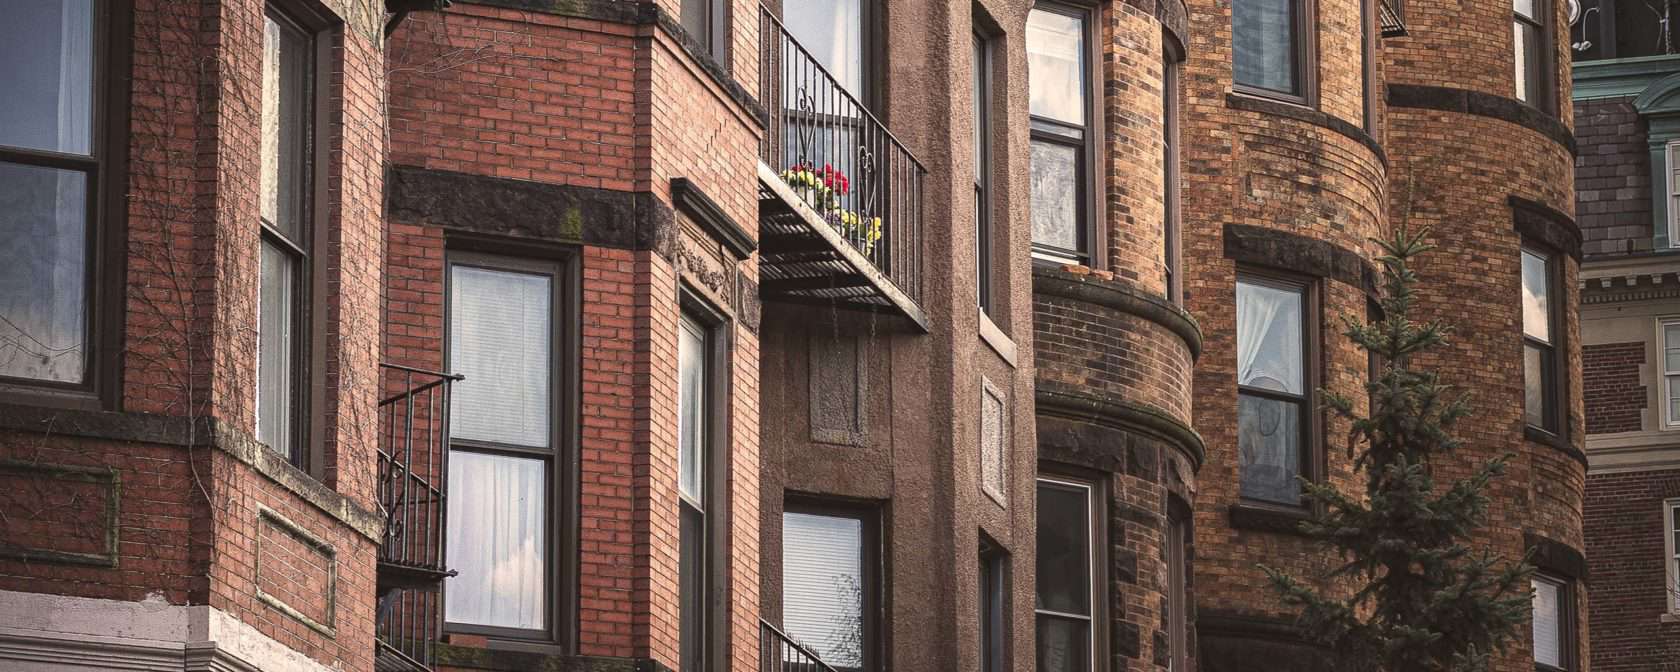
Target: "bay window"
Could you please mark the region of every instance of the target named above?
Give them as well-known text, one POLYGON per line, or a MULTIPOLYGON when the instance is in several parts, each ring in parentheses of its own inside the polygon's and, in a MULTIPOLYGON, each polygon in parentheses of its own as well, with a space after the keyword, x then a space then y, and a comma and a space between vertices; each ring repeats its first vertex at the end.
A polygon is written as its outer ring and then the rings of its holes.
POLYGON ((1034 259, 1051 263, 1090 265, 1095 237, 1093 172, 1096 132, 1091 128, 1092 70, 1088 56, 1091 15, 1087 10, 1040 2, 1029 14, 1025 40, 1028 55, 1030 128, 1030 208, 1034 259))
POLYGON ((715 458, 712 438, 720 423, 715 420, 721 400, 714 393, 714 329, 686 312, 680 321, 678 337, 679 555, 680 655, 684 671, 712 669, 714 620, 711 613, 712 597, 713 533, 717 516, 713 503, 720 500, 712 465, 715 458))
POLYGON ((1238 444, 1240 459, 1240 494, 1243 499, 1268 504, 1299 506, 1302 502, 1298 477, 1312 478, 1313 434, 1312 394, 1315 388, 1312 312, 1314 304, 1310 283, 1280 276, 1243 273, 1238 275, 1236 303, 1237 320, 1238 444))
POLYGON ((1660 382, 1664 428, 1680 428, 1680 317, 1662 321, 1659 325, 1662 368, 1663 376, 1660 382))
POLYGON ((557 412, 560 389, 557 322, 561 280, 557 263, 452 252, 447 274, 447 368, 465 377, 454 385, 450 396, 446 566, 459 572, 445 583, 445 622, 452 630, 526 639, 549 639, 555 627, 556 531, 560 438, 566 430, 557 412))
POLYGON ((1536 669, 1542 672, 1570 672, 1574 670, 1575 630, 1573 614, 1572 582, 1565 578, 1542 572, 1536 572, 1531 580, 1532 596, 1532 632, 1533 654, 1536 669))
POLYGON ((1035 608, 1036 628, 1036 669, 1042 672, 1090 672, 1097 669, 1101 639, 1096 628, 1100 591, 1104 585, 1098 560, 1099 494, 1095 484, 1071 478, 1040 477, 1037 487, 1036 547, 1037 551, 1035 608))
POLYGON ((1537 249, 1525 247, 1521 252, 1521 260, 1524 396, 1524 418, 1528 426, 1554 435, 1560 433, 1561 385, 1559 381, 1560 351, 1557 337, 1562 329, 1558 315, 1559 308, 1553 298, 1557 285, 1555 256, 1537 249))
POLYGON ((1544 0, 1513 0, 1513 48, 1516 98, 1549 112, 1552 106, 1549 101, 1551 88, 1550 59, 1548 55, 1552 47, 1549 36, 1549 9, 1544 0))
POLYGON ((1234 85, 1239 91, 1310 105, 1310 80, 1315 65, 1312 61, 1313 50, 1311 0, 1232 0, 1232 64, 1234 85))

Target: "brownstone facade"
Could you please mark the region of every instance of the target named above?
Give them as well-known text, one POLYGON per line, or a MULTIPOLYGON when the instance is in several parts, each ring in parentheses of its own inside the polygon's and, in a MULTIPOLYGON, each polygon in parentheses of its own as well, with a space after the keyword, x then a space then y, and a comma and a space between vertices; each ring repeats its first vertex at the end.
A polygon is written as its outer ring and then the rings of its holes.
MULTIPOLYGON (((1581 582, 1583 434, 1627 430, 1651 418, 1653 350, 1577 336, 1580 235, 1574 230, 1570 107, 1514 99, 1508 8, 1404 3, 1410 37, 1378 40, 1381 0, 1293 0, 1297 67, 1281 89, 1239 33, 1265 23, 1214 0, 821 0, 455 0, 40 0, 29 55, 65 69, 52 86, 70 92, 79 48, 91 64, 88 102, 60 92, 49 126, 75 127, 75 105, 96 109, 87 153, 18 144, 0 119, 0 171, 73 170, 92 175, 85 235, 82 368, 68 381, 22 326, 0 327, 0 668, 77 669, 785 670, 820 662, 839 670, 1312 670, 1320 655, 1294 634, 1258 563, 1306 576, 1329 568, 1322 551, 1293 531, 1309 510, 1252 493, 1261 471, 1274 489, 1295 473, 1356 489, 1345 424, 1325 419, 1317 388, 1360 397, 1370 360, 1338 333, 1339 316, 1366 316, 1376 289, 1373 239, 1399 225, 1431 225, 1442 248, 1426 265, 1426 312, 1459 325, 1455 349, 1438 363, 1479 400, 1462 467, 1504 452, 1517 457, 1497 488, 1486 547, 1513 557, 1538 546, 1547 569, 1581 582), (1555 432, 1524 431, 1522 249, 1556 252, 1555 432), (1256 286, 1298 295, 1296 382, 1261 389, 1243 299, 1256 286), (1298 404, 1297 464, 1265 452, 1249 403, 1298 404)), ((0 179, 0 255, 0 291, 55 293, 62 278, 27 274, 61 247, 70 198, 0 179)), ((0 296, 6 326, 62 314, 0 296)), ((0 97, 46 100, 36 79, 0 79, 0 97)), ((1555 30, 1542 43, 1552 72, 1568 66, 1555 30)), ((1593 189, 1636 188, 1608 164, 1593 189)), ((1586 632, 1588 599, 1575 589, 1571 627, 1586 632)), ((1526 635, 1498 669, 1527 669, 1526 635)), ((1584 671, 1589 647, 1580 635, 1564 667, 1584 671)), ((1604 124, 1639 124, 1606 107, 1604 124)), ((1568 81, 1543 91, 1568 101, 1568 81)))

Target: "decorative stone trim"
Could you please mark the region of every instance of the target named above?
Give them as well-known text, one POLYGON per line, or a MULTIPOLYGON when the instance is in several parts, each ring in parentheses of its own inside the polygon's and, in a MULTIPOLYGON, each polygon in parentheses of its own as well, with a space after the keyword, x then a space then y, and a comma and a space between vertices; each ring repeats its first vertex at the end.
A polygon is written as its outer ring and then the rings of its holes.
POLYGON ((406 166, 394 166, 388 171, 386 209, 389 218, 461 232, 640 251, 651 250, 670 260, 677 236, 674 212, 651 192, 629 192, 518 180, 406 166))
POLYGON ((187 448, 211 447, 222 451, 375 543, 383 541, 384 517, 363 508, 291 464, 246 433, 218 419, 159 415, 143 413, 71 410, 12 404, 0 404, 0 429, 157 444, 187 448))
POLYGON ((1359 289, 1370 296, 1377 296, 1377 271, 1361 254, 1326 241, 1271 228, 1227 223, 1224 228, 1224 256, 1236 262, 1292 271, 1335 280, 1359 289))
POLYGON ((104 485, 105 494, 104 515, 104 547, 101 553, 86 553, 22 546, 0 538, 0 556, 30 561, 88 565, 115 568, 119 566, 119 521, 121 490, 121 476, 115 469, 72 465, 40 463, 6 459, 0 459, 0 471, 37 474, 41 477, 61 481, 75 481, 104 485))
POLYGON ((337 569, 336 552, 330 544, 266 506, 259 505, 257 515, 258 532, 254 536, 255 551, 253 557, 253 580, 258 600, 328 637, 336 637, 335 625, 337 569), (327 558, 327 580, 324 613, 325 623, 315 620, 278 597, 263 590, 261 581, 263 549, 260 525, 270 524, 327 558))
POLYGON ((756 241, 713 200, 700 189, 697 184, 685 177, 674 177, 671 182, 674 205, 686 213, 710 235, 725 247, 739 260, 745 260, 757 249, 756 241))
POLYGON ((1406 84, 1388 84, 1386 100, 1389 107, 1424 109, 1461 113, 1492 118, 1518 125, 1545 136, 1567 149, 1572 156, 1578 153, 1577 143, 1570 128, 1556 117, 1515 99, 1481 92, 1449 87, 1406 84))
POLYGON ((1518 233, 1568 255, 1578 262, 1582 261, 1582 234, 1575 220, 1567 214, 1545 204, 1515 195, 1510 195, 1507 200, 1513 211, 1513 226, 1518 233))
POLYGON ((1581 550, 1575 547, 1534 532, 1525 531, 1523 534, 1525 546, 1531 549, 1531 562, 1536 568, 1568 577, 1584 583, 1588 580, 1588 565, 1581 550))
POLYGON ((1161 325, 1181 338, 1190 352, 1192 360, 1198 359, 1202 349, 1202 333, 1196 320, 1185 310, 1161 297, 1142 292, 1124 283, 1103 280, 1091 275, 1080 275, 1061 269, 1039 266, 1033 268, 1033 293, 1078 300, 1144 318, 1161 325))
POLYGON ((1139 403, 1074 389, 1049 381, 1040 380, 1035 391, 1036 411, 1040 414, 1085 421, 1119 430, 1142 433, 1175 446, 1189 458, 1194 469, 1199 470, 1205 459, 1205 445, 1199 434, 1192 428, 1162 410, 1139 403))
POLYGON ((1563 436, 1525 425, 1524 430, 1525 439, 1533 443, 1545 446, 1561 453, 1570 459, 1577 462, 1585 469, 1590 468, 1589 461, 1585 453, 1574 446, 1563 436))
POLYGON ((1318 109, 1234 93, 1226 93, 1226 108, 1254 112, 1292 119, 1323 128, 1351 139, 1361 144, 1374 155, 1386 170, 1389 164, 1384 150, 1379 142, 1362 128, 1318 109))
POLYGON ((1265 532, 1287 534, 1304 537, 1308 536, 1299 527, 1300 523, 1312 520, 1312 512, 1306 509, 1288 510, 1238 503, 1230 506, 1228 512, 1231 527, 1265 532))

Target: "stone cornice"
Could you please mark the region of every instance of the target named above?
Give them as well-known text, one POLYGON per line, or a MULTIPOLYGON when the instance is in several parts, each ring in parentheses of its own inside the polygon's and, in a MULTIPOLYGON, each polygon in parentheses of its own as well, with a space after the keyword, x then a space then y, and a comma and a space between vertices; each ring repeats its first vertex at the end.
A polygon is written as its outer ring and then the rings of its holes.
POLYGON ((1534 131, 1560 144, 1573 156, 1578 152, 1576 141, 1570 128, 1557 117, 1516 99, 1460 88, 1410 84, 1389 84, 1387 88, 1387 105, 1392 108, 1410 108, 1454 112, 1486 117, 1508 122, 1534 131))
POLYGON ((1202 350, 1202 333, 1196 320, 1185 310, 1162 297, 1142 292, 1125 283, 1102 279, 1089 274, 1078 274, 1067 270, 1036 265, 1033 270, 1033 293, 1082 301, 1140 317, 1159 324, 1181 338, 1190 352, 1192 360, 1198 358, 1202 350))
POLYGON ((1162 410, 1151 406, 1102 394, 1094 394, 1083 388, 1078 389, 1048 381, 1037 382, 1035 393, 1036 412, 1040 414, 1086 421, 1127 431, 1139 431, 1177 446, 1190 460, 1194 469, 1199 470, 1205 459, 1205 443, 1194 429, 1162 410))

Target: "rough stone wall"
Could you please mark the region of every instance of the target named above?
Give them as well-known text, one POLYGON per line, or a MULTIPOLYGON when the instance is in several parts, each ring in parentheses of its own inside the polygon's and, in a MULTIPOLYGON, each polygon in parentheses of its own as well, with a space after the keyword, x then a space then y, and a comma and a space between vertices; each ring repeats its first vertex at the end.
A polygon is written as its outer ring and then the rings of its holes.
POLYGON ((1583 252, 1587 256, 1651 251, 1653 243, 1652 188, 1662 188, 1661 176, 1652 178, 1645 122, 1633 107, 1631 98, 1599 99, 1575 102, 1576 138, 1584 150, 1576 158, 1577 220, 1583 235, 1583 252))
POLYGON ((1596 672, 1633 672, 1665 669, 1680 653, 1680 622, 1670 616, 1676 595, 1661 588, 1671 584, 1664 537, 1673 533, 1665 527, 1664 500, 1680 496, 1680 470, 1654 470, 1626 473, 1594 474, 1588 478, 1585 537, 1593 601, 1590 606, 1591 668, 1596 672))

